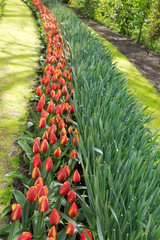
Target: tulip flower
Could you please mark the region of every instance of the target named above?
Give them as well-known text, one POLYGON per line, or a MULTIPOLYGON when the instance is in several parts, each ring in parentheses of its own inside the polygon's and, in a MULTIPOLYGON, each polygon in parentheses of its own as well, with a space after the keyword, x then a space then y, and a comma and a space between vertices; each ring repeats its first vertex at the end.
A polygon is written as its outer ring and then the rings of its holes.
POLYGON ((33 147, 32 150, 34 154, 39 153, 39 147, 40 149, 38 142, 37 141, 33 143, 33 147))
POLYGON ((77 136, 78 134, 78 129, 75 129, 74 132, 77 136))
POLYGON ((55 144, 57 142, 57 138, 55 134, 56 133, 52 133, 49 138, 49 143, 51 144, 55 144))
POLYGON ((50 237, 45 240, 55 240, 55 238, 51 237, 50 237))
POLYGON ((67 173, 67 177, 71 176, 70 175, 70 169, 68 165, 65 165, 64 167, 64 171, 65 169, 67 173))
POLYGON ((55 91, 53 89, 50 94, 52 99, 53 98, 55 97, 55 91))
POLYGON ((60 217, 59 213, 56 209, 52 209, 50 215, 49 220, 50 218, 50 223, 53 225, 58 225, 60 222, 60 217))
POLYGON ((71 125, 70 125, 68 129, 68 133, 71 134, 73 131, 73 129, 71 125))
POLYGON ((73 103, 70 107, 70 112, 73 113, 74 113, 74 107, 73 103))
POLYGON ((60 135, 60 137, 64 137, 62 136, 67 135, 66 129, 64 128, 62 128, 60 135))
POLYGON ((60 141, 61 145, 66 145, 66 144, 68 140, 67 136, 66 135, 62 136, 62 137, 60 141))
POLYGON ((36 94, 37 96, 41 96, 42 94, 42 89, 39 87, 37 87, 36 90, 36 94))
POLYGON ((43 109, 42 108, 41 114, 41 118, 43 118, 48 119, 48 115, 47 111, 46 111, 43 109))
POLYGON ((70 183, 71 182, 67 181, 60 187, 59 192, 60 194, 64 196, 67 195, 70 190, 70 183))
POLYGON ((60 181, 65 181, 66 179, 70 174, 70 170, 68 166, 66 164, 65 167, 60 170, 57 175, 57 179, 60 181))
POLYGON ((66 101, 69 101, 69 96, 70 95, 66 94, 66 101))
POLYGON ((48 113, 52 113, 55 109, 55 107, 52 100, 51 99, 47 107, 47 111, 48 113))
POLYGON ((72 118, 70 116, 68 113, 67 117, 68 119, 66 119, 66 122, 69 123, 71 121, 67 120, 72 118))
POLYGON ((50 123, 52 126, 55 122, 54 117, 52 117, 50 121, 50 123))
POLYGON ((54 226, 49 230, 48 237, 52 237, 54 239, 58 238, 57 237, 57 232, 55 226, 54 226))
POLYGON ((56 108, 56 114, 62 115, 63 114, 63 110, 61 105, 58 105, 56 108))
POLYGON ((33 162, 32 163, 33 167, 38 167, 38 169, 41 165, 41 160, 39 154, 36 154, 33 158, 33 162))
POLYGON ((56 122, 59 123, 61 119, 60 115, 58 113, 56 116, 56 122))
POLYGON ((20 219, 22 215, 22 208, 20 204, 15 203, 15 204, 12 205, 12 211, 11 216, 12 220, 14 220, 15 221, 20 219))
POLYGON ((66 234, 72 236, 74 235, 74 226, 72 222, 70 221, 68 224, 67 228, 66 229, 66 234))
POLYGON ((76 200, 76 194, 74 190, 72 190, 68 192, 67 201, 67 202, 71 204, 75 202, 76 200))
POLYGON ((73 144, 76 145, 77 145, 77 144, 80 140, 79 136, 77 134, 75 139, 75 136, 73 139, 73 144))
POLYGON ((52 158, 47 158, 45 165, 45 170, 48 172, 52 170, 53 166, 52 158))
POLYGON ((65 128, 65 124, 63 120, 60 120, 59 125, 59 129, 65 128))
POLYGON ((46 118, 41 118, 38 124, 39 129, 40 128, 44 128, 46 124, 46 118))
POLYGON ((45 184, 45 186, 40 187, 38 194, 38 198, 41 198, 39 197, 44 196, 48 197, 48 188, 45 184))
POLYGON ((40 100, 37 104, 37 112, 41 112, 43 108, 43 104, 40 100))
POLYGON ((50 86, 47 86, 45 92, 48 96, 51 92, 51 90, 50 86))
POLYGON ((61 156, 61 148, 59 146, 54 152, 54 156, 59 157, 61 156))
POLYGON ((48 140, 48 131, 47 130, 43 133, 42 137, 43 141, 44 139, 48 140))
POLYGON ((39 211, 42 212, 46 212, 48 210, 49 206, 48 198, 45 196, 41 196, 39 199, 39 211))
POLYGON ((59 81, 60 81, 60 83, 62 86, 65 85, 65 81, 64 78, 61 77, 59 81))
POLYGON ((41 152, 47 152, 49 147, 48 143, 46 139, 44 139, 41 144, 40 148, 41 152))
POLYGON ((36 187, 32 186, 33 187, 30 187, 26 195, 27 195, 27 200, 31 202, 35 202, 37 199, 37 191, 36 187))
POLYGON ((56 125, 54 124, 50 127, 49 134, 56 133, 57 129, 56 125))
POLYGON ((71 157, 76 158, 78 157, 76 151, 74 150, 73 149, 70 155, 71 157))
POLYGON ((86 238, 85 233, 87 235, 93 240, 92 233, 88 230, 86 228, 86 230, 82 232, 81 239, 79 240, 87 240, 87 236, 86 238))
POLYGON ((31 240, 32 235, 31 234, 30 232, 23 232, 22 235, 16 240, 31 240))
POLYGON ((43 186, 44 182, 43 180, 42 177, 38 177, 38 178, 35 183, 34 185, 37 186, 35 185, 42 184, 43 186))
POLYGON ((69 209, 69 212, 68 213, 70 217, 76 217, 78 213, 78 209, 76 203, 74 202, 69 209))
POLYGON ((77 169, 76 169, 73 175, 73 181, 76 182, 80 182, 80 178, 81 180, 80 175, 77 169))
POLYGON ((67 94, 67 90, 66 86, 63 86, 62 88, 62 92, 63 94, 67 94))
POLYGON ((72 77, 70 73, 68 75, 68 80, 72 80, 72 77))
POLYGON ((32 171, 31 175, 33 179, 36 179, 41 176, 40 171, 38 167, 34 167, 32 171))

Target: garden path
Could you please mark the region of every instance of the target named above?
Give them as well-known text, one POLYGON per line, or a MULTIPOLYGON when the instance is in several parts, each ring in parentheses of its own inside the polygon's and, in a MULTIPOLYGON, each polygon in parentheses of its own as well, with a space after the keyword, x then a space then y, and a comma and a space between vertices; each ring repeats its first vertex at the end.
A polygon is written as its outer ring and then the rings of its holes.
MULTIPOLYGON (((38 32, 35 20, 34 19, 28 6, 20 0, 6 0, 6 5, 4 8, 4 14, 0 22, 0 214, 5 206, 10 203, 12 194, 9 190, 11 186, 11 181, 4 180, 4 174, 9 171, 18 168, 19 157, 18 154, 18 149, 14 141, 22 132, 24 130, 28 112, 27 105, 28 99, 31 94, 31 88, 33 85, 33 79, 35 76, 35 68, 37 67, 39 47, 40 42, 38 36, 38 32)), ((1 226, 2 221, 0 221, 1 226)))

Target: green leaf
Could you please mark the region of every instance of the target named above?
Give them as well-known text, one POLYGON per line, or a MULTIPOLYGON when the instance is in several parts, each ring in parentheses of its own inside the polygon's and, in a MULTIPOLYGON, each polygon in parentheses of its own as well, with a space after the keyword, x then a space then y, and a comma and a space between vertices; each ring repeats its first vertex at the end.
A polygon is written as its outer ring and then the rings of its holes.
POLYGON ((11 205, 10 205, 6 207, 3 211, 1 215, 2 218, 12 211, 12 209, 11 205))
POLYGON ((33 154, 32 151, 31 147, 25 142, 21 140, 19 140, 18 143, 24 151, 28 154, 32 155, 33 154))
POLYGON ((12 178, 21 179, 25 181, 26 182, 30 181, 29 180, 26 176, 21 173, 17 171, 12 171, 14 172, 10 172, 6 174, 5 175, 6 178, 12 178))
POLYGON ((22 209, 26 201, 26 197, 21 191, 17 190, 13 190, 13 193, 18 204, 20 204, 22 207, 22 209))
POLYGON ((28 129, 35 124, 32 122, 28 122, 27 125, 27 129, 28 129))
POLYGON ((13 223, 6 225, 2 227, 0 227, 0 234, 3 235, 1 234, 6 234, 10 232, 12 228, 13 224, 13 223))

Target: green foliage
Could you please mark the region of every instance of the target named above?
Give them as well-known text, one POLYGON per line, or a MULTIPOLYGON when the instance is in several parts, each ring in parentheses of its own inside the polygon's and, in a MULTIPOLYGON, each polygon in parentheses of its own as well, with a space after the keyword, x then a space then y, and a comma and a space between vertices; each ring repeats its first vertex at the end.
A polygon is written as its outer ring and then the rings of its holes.
POLYGON ((158 239, 160 234, 159 225, 160 218, 159 197, 160 192, 159 187, 160 172, 159 169, 159 160, 160 154, 156 140, 155 134, 152 134, 147 126, 151 120, 149 116, 146 116, 141 104, 131 95, 126 87, 125 80, 117 70, 108 51, 104 51, 102 45, 98 39, 92 35, 90 31, 84 26, 72 12, 61 6, 48 1, 48 6, 53 8, 53 12, 60 23, 60 27, 63 35, 70 49, 70 62, 73 72, 75 96, 74 100, 75 112, 76 117, 81 140, 79 146, 79 156, 83 169, 85 181, 87 188, 88 198, 84 197, 82 206, 89 225, 94 232, 95 239, 105 240, 116 239, 120 240, 129 239, 139 240, 146 239, 158 239))
POLYGON ((3 11, 4 7, 6 4, 5 0, 0 0, 0 19, 3 15, 3 11))

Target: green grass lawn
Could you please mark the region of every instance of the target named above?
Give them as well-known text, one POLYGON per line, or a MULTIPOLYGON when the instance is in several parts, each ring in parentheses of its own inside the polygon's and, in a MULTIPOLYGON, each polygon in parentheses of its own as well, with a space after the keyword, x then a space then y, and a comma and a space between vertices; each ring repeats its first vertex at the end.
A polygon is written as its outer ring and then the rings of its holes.
POLYGON ((19 0, 6 0, 6 4, 3 17, 0 22, 0 99, 0 170, 0 214, 5 206, 10 203, 11 195, 10 188, 11 190, 11 181, 4 179, 4 174, 12 169, 17 169, 19 160, 18 155, 18 148, 12 142, 21 134, 25 128, 28 111, 27 106, 28 100, 30 96, 33 85, 33 80, 35 77, 35 70, 37 65, 39 48, 40 43, 36 23, 32 15, 30 10, 26 4, 19 0))
MULTIPOLYGON (((117 66, 122 73, 124 73, 127 79, 127 86, 131 91, 134 95, 137 98, 142 102, 144 106, 148 106, 149 107, 145 110, 147 114, 151 114, 154 118, 151 122, 149 127, 150 127, 153 132, 157 131, 160 127, 160 103, 159 105, 160 100, 160 96, 156 89, 149 82, 146 78, 142 76, 141 72, 138 71, 136 67, 134 67, 132 63, 122 54, 110 43, 105 39, 103 38, 97 33, 92 29, 90 28, 93 32, 93 34, 96 34, 101 40, 106 49, 109 49, 111 53, 113 56, 113 61, 117 63, 117 66)), ((158 140, 160 140, 160 137, 158 137, 158 140)))

